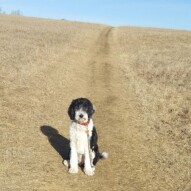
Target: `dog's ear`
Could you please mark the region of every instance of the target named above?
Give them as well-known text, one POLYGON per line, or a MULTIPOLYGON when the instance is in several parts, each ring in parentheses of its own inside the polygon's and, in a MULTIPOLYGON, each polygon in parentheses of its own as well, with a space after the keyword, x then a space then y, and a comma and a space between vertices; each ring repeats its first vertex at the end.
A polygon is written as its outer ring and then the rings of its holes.
POLYGON ((89 106, 88 117, 91 118, 95 112, 95 108, 92 104, 89 106))
POLYGON ((74 120, 75 118, 75 100, 73 100, 68 109, 68 114, 71 120, 74 120))

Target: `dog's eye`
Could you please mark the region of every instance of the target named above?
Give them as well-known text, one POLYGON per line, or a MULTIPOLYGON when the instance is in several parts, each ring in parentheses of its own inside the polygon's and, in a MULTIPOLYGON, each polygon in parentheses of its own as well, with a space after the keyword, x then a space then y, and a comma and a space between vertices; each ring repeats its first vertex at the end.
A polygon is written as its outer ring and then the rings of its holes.
POLYGON ((80 108, 80 109, 85 112, 87 112, 87 108, 83 107, 80 108))
POLYGON ((79 111, 80 109, 80 107, 76 107, 75 110, 75 111, 79 111))

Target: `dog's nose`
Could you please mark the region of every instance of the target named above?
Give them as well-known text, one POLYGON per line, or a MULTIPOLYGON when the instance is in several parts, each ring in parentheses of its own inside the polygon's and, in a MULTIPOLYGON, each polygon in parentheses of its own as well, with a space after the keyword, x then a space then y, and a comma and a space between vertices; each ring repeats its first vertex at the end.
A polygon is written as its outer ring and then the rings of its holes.
POLYGON ((83 118, 83 114, 80 114, 79 117, 82 118, 83 118))

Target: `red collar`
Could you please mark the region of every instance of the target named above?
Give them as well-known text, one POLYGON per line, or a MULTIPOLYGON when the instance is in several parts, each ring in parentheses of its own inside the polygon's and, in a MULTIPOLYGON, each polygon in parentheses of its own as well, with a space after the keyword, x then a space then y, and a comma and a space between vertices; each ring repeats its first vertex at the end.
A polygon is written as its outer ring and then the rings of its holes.
POLYGON ((84 123, 80 123, 76 121, 75 122, 81 125, 86 126, 90 123, 90 120, 88 120, 88 121, 84 123))

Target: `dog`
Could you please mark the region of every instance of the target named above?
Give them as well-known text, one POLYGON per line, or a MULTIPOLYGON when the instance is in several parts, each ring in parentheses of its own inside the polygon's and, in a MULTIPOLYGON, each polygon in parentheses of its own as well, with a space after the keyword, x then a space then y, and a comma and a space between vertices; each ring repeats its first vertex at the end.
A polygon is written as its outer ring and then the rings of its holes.
POLYGON ((93 122, 92 117, 95 112, 95 110, 91 101, 86 98, 79 98, 72 101, 68 109, 68 114, 71 120, 71 123, 69 127, 70 147, 70 159, 71 160, 63 162, 68 166, 69 166, 69 173, 78 173, 78 165, 83 166, 84 166, 84 173, 89 176, 90 176, 94 175, 95 167, 95 166, 99 159, 106 158, 108 157, 108 154, 105 152, 100 153, 97 141, 98 141, 98 136, 93 122))

